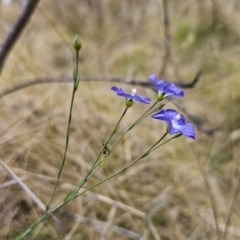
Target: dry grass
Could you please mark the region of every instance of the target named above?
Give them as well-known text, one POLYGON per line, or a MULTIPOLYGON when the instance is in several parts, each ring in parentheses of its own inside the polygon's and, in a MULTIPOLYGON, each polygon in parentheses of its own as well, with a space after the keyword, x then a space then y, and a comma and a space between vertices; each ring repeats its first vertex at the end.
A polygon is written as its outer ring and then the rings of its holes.
MULTIPOLYGON (((200 68, 204 71, 200 81, 194 89, 186 90, 186 97, 178 103, 192 115, 197 116, 202 120, 206 129, 222 127, 210 137, 198 130, 196 141, 191 142, 184 138, 180 138, 156 151, 127 172, 66 205, 55 214, 59 221, 50 220, 40 225, 28 239, 81 239, 120 239, 189 240, 240 239, 240 216, 238 187, 239 175, 239 137, 236 132, 240 127, 239 61, 240 47, 239 17, 240 7, 238 1, 202 1, 169 1, 169 6, 172 64, 168 64, 164 77, 170 80, 176 80, 176 74, 183 80, 191 80, 200 68), (216 230, 216 217, 219 235, 216 230), (226 232, 226 221, 229 225, 226 232)), ((0 91, 30 79, 71 75, 73 66, 73 53, 71 42, 77 32, 82 37, 83 45, 80 56, 80 74, 90 76, 118 76, 145 79, 152 73, 159 73, 163 57, 164 42, 161 1, 108 1, 55 1, 41 1, 31 21, 11 53, 0 78, 1 82, 0 91)), ((48 203, 56 178, 64 148, 66 128, 71 92, 71 83, 55 83, 37 85, 11 94, 1 98, 0 117, 0 130, 1 158, 12 172, 16 174, 43 203, 48 203)), ((109 90, 112 84, 105 82, 82 82, 76 96, 67 160, 53 204, 59 203, 68 191, 80 181, 90 168, 104 141, 114 126, 124 108, 122 101, 109 90)), ((41 207, 19 186, 6 169, 0 167, 0 239, 12 239, 42 215, 41 207)), ((103 179, 131 161, 161 136, 163 126, 156 121, 143 121, 141 125, 127 135, 99 172, 85 187, 103 179)), ((21 6, 18 2, 7 5, 0 5, 0 36, 2 40, 6 35, 21 6)), ((121 126, 122 130, 147 108, 137 104, 130 111, 121 126)), ((140 87, 138 91, 153 98, 155 93, 140 87)), ((167 107, 175 107, 172 103, 167 102, 167 107)))

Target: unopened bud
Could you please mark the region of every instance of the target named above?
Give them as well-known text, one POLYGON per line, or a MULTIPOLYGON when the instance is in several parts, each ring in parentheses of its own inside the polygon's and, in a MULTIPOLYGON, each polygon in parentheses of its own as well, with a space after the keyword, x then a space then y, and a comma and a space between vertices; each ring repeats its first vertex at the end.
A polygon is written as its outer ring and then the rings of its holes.
POLYGON ((76 37, 74 39, 73 46, 76 51, 77 51, 78 53, 81 48, 82 47, 82 43, 80 38, 77 34, 76 37))

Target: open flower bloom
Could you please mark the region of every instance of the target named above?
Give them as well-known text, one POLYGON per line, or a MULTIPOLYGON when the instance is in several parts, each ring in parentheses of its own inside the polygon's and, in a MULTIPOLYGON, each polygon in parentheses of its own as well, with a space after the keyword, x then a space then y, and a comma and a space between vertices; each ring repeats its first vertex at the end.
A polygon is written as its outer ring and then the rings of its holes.
POLYGON ((127 107, 131 107, 135 102, 136 101, 146 104, 149 104, 151 100, 150 98, 146 97, 136 94, 136 89, 132 89, 132 93, 130 94, 125 93, 123 89, 121 88, 119 88, 115 86, 111 87, 111 89, 112 90, 117 93, 118 96, 125 97, 126 99, 126 105, 127 107))
POLYGON ((183 115, 182 114, 178 114, 177 111, 176 111, 172 109, 163 109, 151 116, 153 118, 164 121, 167 123, 168 127, 168 131, 170 135, 180 133, 187 137, 194 139, 195 139, 195 132, 193 124, 191 122, 185 123, 185 119, 183 115))
POLYGON ((154 87, 157 89, 158 93, 158 101, 160 101, 164 99, 164 98, 168 96, 172 96, 183 97, 184 96, 184 92, 173 83, 170 83, 165 80, 158 81, 157 76, 155 75, 150 75, 149 78, 153 83, 154 87))

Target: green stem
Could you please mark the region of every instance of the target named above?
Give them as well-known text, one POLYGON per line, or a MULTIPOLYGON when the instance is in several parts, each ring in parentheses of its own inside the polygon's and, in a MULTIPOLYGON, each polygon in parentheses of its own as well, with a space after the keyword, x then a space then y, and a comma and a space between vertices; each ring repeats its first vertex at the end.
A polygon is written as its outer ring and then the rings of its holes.
MULTIPOLYGON (((86 192, 94 188, 111 179, 122 173, 127 170, 134 165, 139 161, 144 158, 152 152, 153 147, 160 143, 160 142, 167 134, 166 132, 156 143, 143 154, 138 158, 131 163, 125 167, 118 171, 114 174, 98 183, 88 188, 82 192, 78 194, 75 195, 73 199, 84 194, 86 192)), ((174 139, 175 137, 172 138, 160 145, 163 145, 168 142, 174 139)))
MULTIPOLYGON (((75 198, 75 196, 79 190, 87 181, 96 171, 97 170, 95 167, 103 151, 104 150, 114 134, 115 134, 118 128, 121 121, 125 115, 128 109, 127 107, 122 114, 114 129, 111 134, 107 140, 104 144, 98 156, 93 165, 85 177, 77 186, 74 190, 69 192, 63 201, 57 206, 51 210, 48 208, 50 205, 52 201, 54 194, 55 193, 59 178, 58 177, 57 182, 55 186, 54 192, 51 199, 50 204, 49 204, 45 213, 39 221, 33 224, 22 234, 15 239, 18 240, 22 239, 33 231, 39 224, 47 219, 50 215, 70 201, 75 198)), ((58 176, 62 175, 61 174, 61 169, 63 168, 66 157, 68 142, 69 141, 66 141, 66 145, 62 163, 61 167, 59 171, 58 176)), ((72 99, 70 109, 70 113, 69 117, 71 114, 74 97, 75 92, 73 91, 72 99)), ((69 125, 71 124, 68 124, 67 139, 69 138, 69 125)), ((78 85, 74 84, 74 90, 78 85)), ((68 118, 70 119, 69 123, 71 123, 71 117, 68 118)), ((74 70, 74 76, 76 75, 74 70)))
MULTIPOLYGON (((104 143, 102 148, 99 154, 96 159, 91 168, 84 178, 77 186, 73 191, 72 194, 76 194, 87 181, 96 171, 93 171, 96 169, 96 165, 97 165, 102 154, 104 150, 107 146, 109 142, 118 129, 119 126, 128 109, 129 108, 125 108, 125 109, 121 116, 112 132, 109 137, 104 143)), ((108 154, 109 156, 109 153, 108 154)))
POLYGON ((46 212, 47 212, 52 202, 57 188, 62 171, 66 160, 67 151, 68 149, 70 132, 70 128, 72 117, 73 104, 74 102, 75 94, 77 90, 79 84, 78 73, 78 64, 79 54, 80 53, 76 52, 76 66, 74 70, 73 77, 73 87, 71 100, 69 114, 67 129, 67 133, 66 137, 65 148, 61 164, 58 174, 56 183, 49 203, 46 208, 46 212))
POLYGON ((159 145, 158 144, 160 142, 159 140, 157 144, 154 144, 155 146, 152 147, 149 153, 149 154, 153 151, 165 144, 169 142, 174 139, 179 137, 183 135, 180 133, 176 135, 175 135, 171 138, 163 143, 159 145))
MULTIPOLYGON (((94 171, 97 163, 99 162, 99 159, 104 149, 107 145, 111 139, 112 137, 116 132, 122 119, 126 113, 128 109, 129 108, 126 108, 123 113, 115 127, 107 141, 105 142, 103 147, 100 153, 94 163, 87 175, 85 177, 79 184, 72 193, 71 195, 74 194, 76 194, 83 186, 87 181, 93 174, 92 175, 93 170, 95 174, 96 171, 94 171)), ((109 155, 112 150, 113 150, 120 140, 124 137, 126 133, 132 129, 136 124, 146 116, 148 115, 150 111, 155 107, 158 102, 155 102, 152 106, 135 121, 122 135, 113 145, 109 151, 109 155)), ((69 195, 66 196, 69 197, 69 195)))
POLYGON ((48 212, 47 211, 43 217, 37 222, 35 223, 23 233, 15 239, 18 240, 22 239, 29 234, 42 222, 49 218, 49 216, 59 209, 60 208, 65 205, 72 200, 82 195, 88 191, 93 189, 98 186, 122 173, 127 170, 134 165, 139 161, 144 158, 157 148, 178 137, 182 135, 179 134, 174 136, 170 139, 166 141, 160 145, 158 145, 165 137, 167 134, 166 132, 158 141, 143 154, 141 156, 125 167, 118 171, 114 174, 105 179, 90 187, 86 189, 80 193, 74 192, 74 194, 69 195, 69 197, 64 199, 60 204, 48 212))
MULTIPOLYGON (((97 169, 95 168, 97 163, 99 163, 99 159, 103 151, 111 139, 112 137, 116 132, 122 119, 126 113, 128 109, 127 107, 124 111, 115 127, 107 141, 105 142, 103 147, 100 153, 94 163, 90 170, 85 177, 78 185, 75 189, 76 190, 72 191, 68 194, 66 199, 67 199, 78 192, 92 175, 93 175, 99 167, 99 165, 96 167, 98 167, 97 169)), ((156 102, 144 113, 132 124, 130 126, 122 135, 113 145, 109 150, 108 156, 111 152, 119 142, 126 134, 129 131, 141 120, 150 113, 151 110, 155 107, 158 102, 156 102)), ((102 160, 101 162, 103 162, 102 160)))
POLYGON ((158 102, 155 102, 150 108, 137 119, 134 123, 130 125, 127 129, 122 135, 122 136, 118 138, 114 144, 112 146, 110 150, 110 152, 112 151, 119 142, 126 134, 128 132, 140 121, 146 116, 147 116, 150 111, 151 110, 155 107, 158 102))
POLYGON ((99 161, 104 149, 106 149, 109 142, 117 131, 120 124, 128 109, 128 108, 125 109, 115 127, 107 140, 104 144, 100 152, 91 168, 82 181, 78 184, 74 190, 70 191, 62 202, 57 206, 51 210, 49 210, 49 206, 51 205, 62 171, 66 159, 66 155, 68 147, 69 138, 70 130, 70 126, 71 122, 73 105, 75 93, 78 87, 79 82, 78 77, 78 52, 77 55, 77 66, 74 71, 74 82, 73 91, 70 108, 68 125, 65 149, 61 166, 58 175, 57 181, 49 204, 48 205, 45 213, 39 221, 31 225, 23 234, 15 239, 21 239, 31 233, 39 224, 47 219, 50 215, 70 201, 90 190, 125 171, 129 168, 135 164, 140 160, 148 155, 157 144, 165 137, 167 133, 150 148, 143 154, 133 162, 126 167, 117 172, 106 179, 98 183, 78 194, 78 192, 92 175, 97 171, 99 167, 100 167, 98 163, 101 163, 106 160, 106 159, 117 144, 125 135, 129 131, 141 120, 148 115, 152 113, 150 112, 158 102, 156 102, 143 114, 130 126, 114 144, 109 150, 108 155, 99 161))

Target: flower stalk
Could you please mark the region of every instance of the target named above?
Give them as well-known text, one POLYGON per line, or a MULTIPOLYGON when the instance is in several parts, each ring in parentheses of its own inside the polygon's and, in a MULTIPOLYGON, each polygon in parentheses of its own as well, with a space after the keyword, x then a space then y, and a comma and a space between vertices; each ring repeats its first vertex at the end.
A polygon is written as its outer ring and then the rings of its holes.
POLYGON ((153 105, 132 123, 110 147, 109 144, 113 137, 117 132, 123 119, 129 108, 133 106, 136 101, 145 104, 149 104, 151 100, 150 98, 136 94, 136 89, 133 89, 131 94, 127 93, 121 88, 114 86, 110 89, 113 91, 120 97, 124 97, 126 106, 115 126, 107 139, 104 143, 100 151, 90 169, 85 176, 72 190, 68 192, 63 200, 57 206, 50 208, 66 161, 70 135, 70 129, 72 118, 73 106, 76 92, 78 88, 80 79, 78 75, 79 67, 79 52, 82 46, 80 38, 77 35, 74 40, 73 46, 76 52, 75 59, 75 65, 73 73, 73 86, 70 105, 67 129, 65 146, 61 164, 57 177, 53 192, 44 214, 39 220, 31 225, 26 231, 16 238, 18 240, 22 239, 33 231, 38 225, 46 220, 52 214, 72 200, 82 195, 88 191, 123 173, 154 151, 165 144, 183 135, 190 138, 195 139, 195 131, 191 122, 185 123, 185 119, 183 115, 179 114, 173 109, 163 109, 164 105, 158 103, 168 96, 184 97, 184 92, 175 85, 164 80, 158 81, 158 80, 155 74, 148 77, 153 83, 153 85, 157 91, 157 100, 153 105), (154 114, 150 117, 163 121, 167 123, 167 129, 161 138, 146 151, 128 165, 94 185, 84 190, 80 191, 85 184, 105 163, 107 159, 117 145, 130 130, 134 127, 142 120, 152 114, 154 114), (162 143, 163 140, 168 134, 173 135, 171 138, 162 143))
POLYGON ((82 46, 81 40, 80 40, 79 36, 76 36, 74 40, 73 46, 74 48, 76 53, 75 58, 75 67, 73 73, 73 87, 70 105, 68 121, 67 128, 67 132, 66 136, 65 147, 63 156, 60 168, 58 173, 57 178, 52 195, 51 196, 50 201, 46 207, 46 213, 47 213, 50 207, 54 197, 61 175, 66 159, 69 142, 70 132, 70 128, 72 119, 72 115, 74 100, 76 92, 78 88, 80 79, 79 78, 78 74, 79 68, 79 52, 82 46))

